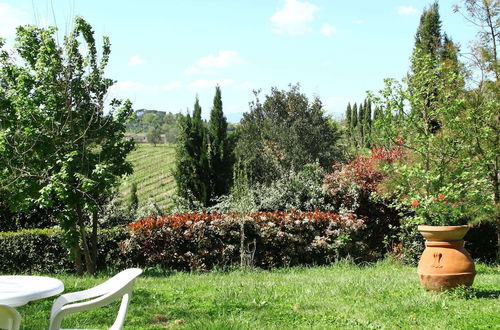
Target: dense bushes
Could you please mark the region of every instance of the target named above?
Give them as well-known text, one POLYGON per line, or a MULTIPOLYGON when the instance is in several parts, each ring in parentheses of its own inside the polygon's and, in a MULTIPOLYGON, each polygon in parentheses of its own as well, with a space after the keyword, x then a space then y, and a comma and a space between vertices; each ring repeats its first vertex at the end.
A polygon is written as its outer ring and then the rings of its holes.
POLYGON ((345 257, 359 258, 365 255, 365 246, 356 236, 364 227, 364 221, 356 218, 351 212, 341 215, 326 212, 256 212, 243 215, 234 213, 225 215, 216 213, 173 215, 157 218, 144 219, 128 226, 131 231, 130 238, 123 246, 135 263, 144 266, 160 266, 171 269, 192 270, 203 270, 230 265, 249 264, 264 268, 305 264, 323 264, 345 257))
MULTIPOLYGON (((58 229, 34 229, 32 230, 24 230, 16 232, 8 232, 0 233, 0 273, 29 273, 36 272, 49 273, 72 272, 74 271, 73 263, 70 258, 68 250, 61 245, 63 232, 58 229)), ((120 249, 118 243, 125 240, 128 234, 126 228, 117 228, 100 231, 98 237, 98 260, 97 269, 102 270, 109 268, 123 268, 127 261, 120 249)))

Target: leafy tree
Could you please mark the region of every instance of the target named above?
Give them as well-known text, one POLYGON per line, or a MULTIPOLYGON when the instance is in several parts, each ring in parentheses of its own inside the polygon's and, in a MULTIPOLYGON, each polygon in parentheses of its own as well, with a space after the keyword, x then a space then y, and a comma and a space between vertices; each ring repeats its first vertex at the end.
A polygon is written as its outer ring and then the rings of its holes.
POLYGON ((98 214, 101 207, 112 193, 122 175, 131 173, 132 167, 125 157, 133 148, 133 142, 124 139, 125 123, 132 112, 131 103, 112 100, 109 113, 104 113, 104 100, 108 89, 114 82, 104 76, 104 70, 109 60, 110 44, 108 37, 103 37, 103 49, 99 63, 93 30, 85 20, 77 16, 72 33, 65 38, 63 48, 59 47, 54 39, 55 27, 46 29, 30 26, 18 27, 15 48, 19 60, 11 59, 6 51, 0 52, 0 178, 0 189, 12 211, 25 211, 37 206, 47 208, 58 206, 57 216, 61 227, 65 232, 66 242, 75 258, 75 266, 78 273, 83 273, 80 246, 83 250, 87 272, 92 274, 96 271, 98 214), (86 43, 88 55, 80 54, 80 39, 86 43), (88 224, 91 228, 90 237, 87 230, 88 224))
POLYGON ((162 141, 161 131, 159 127, 152 127, 154 128, 150 128, 147 134, 147 141, 154 146, 157 144, 161 143, 162 141))
POLYGON ((227 134, 227 121, 223 112, 223 107, 220 87, 217 86, 209 121, 208 126, 208 131, 210 143, 209 146, 209 153, 208 157, 210 166, 210 176, 212 188, 212 198, 223 195, 228 193, 230 188, 232 176, 231 161, 231 152, 227 134))
MULTIPOLYGON (((465 12, 459 7, 455 7, 455 11, 462 13, 465 19, 475 25, 478 29, 476 41, 472 44, 471 57, 468 63, 472 70, 479 73, 479 79, 468 79, 473 87, 465 93, 465 108, 462 116, 463 120, 456 122, 457 128, 457 143, 464 145, 467 157, 474 168, 485 180, 483 185, 475 185, 477 189, 489 197, 490 204, 482 207, 483 221, 491 222, 496 225, 498 241, 497 257, 500 256, 500 189, 499 185, 500 157, 498 150, 500 143, 500 102, 499 98, 500 92, 500 64, 497 57, 498 52, 497 45, 500 33, 498 29, 500 25, 500 5, 498 1, 484 0, 480 1, 464 0, 463 5, 465 12), (493 207, 493 212, 484 212, 493 207)), ((477 181, 473 171, 469 179, 477 181)))
POLYGON ((329 168, 335 160, 339 158, 340 153, 336 145, 339 138, 338 127, 325 115, 321 101, 317 98, 310 102, 300 91, 298 85, 291 85, 288 91, 273 88, 262 104, 259 98, 259 91, 255 92, 256 100, 250 104, 250 112, 245 113, 238 129, 239 139, 237 143, 235 152, 239 166, 247 172, 249 185, 258 182, 267 184, 278 179, 291 170, 300 171, 304 165, 318 161, 322 168, 329 168))

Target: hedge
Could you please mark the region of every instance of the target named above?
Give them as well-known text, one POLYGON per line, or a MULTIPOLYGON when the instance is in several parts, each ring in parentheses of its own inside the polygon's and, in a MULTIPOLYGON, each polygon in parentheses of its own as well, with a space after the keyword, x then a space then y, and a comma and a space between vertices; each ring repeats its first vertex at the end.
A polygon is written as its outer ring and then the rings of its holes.
POLYGON ((327 212, 286 212, 277 211, 246 214, 190 213, 181 215, 177 214, 156 218, 145 219, 129 225, 130 237, 123 245, 133 263, 144 267, 151 266, 158 266, 169 269, 202 271, 230 265, 239 265, 242 261, 246 264, 263 268, 299 265, 315 265, 326 264, 343 257, 361 258, 367 255, 365 247, 360 235, 365 227, 363 220, 350 213, 340 215, 327 212))
MULTIPOLYGON (((23 230, 16 232, 4 232, 0 233, 0 273, 50 273, 73 272, 74 267, 68 251, 62 244, 62 230, 53 228, 51 229, 39 229, 23 230)), ((127 264, 127 259, 119 247, 119 243, 125 240, 128 236, 127 228, 119 227, 115 227, 117 228, 101 230, 98 235, 98 262, 97 266, 98 270, 113 269, 124 268, 127 264)))

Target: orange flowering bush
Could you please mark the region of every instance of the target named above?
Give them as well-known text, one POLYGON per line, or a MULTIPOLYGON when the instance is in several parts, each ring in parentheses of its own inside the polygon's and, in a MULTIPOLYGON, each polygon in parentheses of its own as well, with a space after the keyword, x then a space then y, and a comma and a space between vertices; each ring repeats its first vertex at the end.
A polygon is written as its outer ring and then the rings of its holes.
POLYGON ((326 212, 289 212, 276 211, 243 214, 235 213, 222 214, 218 213, 197 213, 175 214, 162 217, 145 219, 129 225, 130 238, 123 243, 124 250, 134 263, 141 266, 159 266, 169 269, 202 271, 218 267, 240 264, 241 246, 250 251, 253 265, 264 268, 297 265, 325 264, 344 257, 350 256, 356 258, 366 255, 365 246, 360 236, 365 226, 363 221, 350 212, 342 215, 326 212))

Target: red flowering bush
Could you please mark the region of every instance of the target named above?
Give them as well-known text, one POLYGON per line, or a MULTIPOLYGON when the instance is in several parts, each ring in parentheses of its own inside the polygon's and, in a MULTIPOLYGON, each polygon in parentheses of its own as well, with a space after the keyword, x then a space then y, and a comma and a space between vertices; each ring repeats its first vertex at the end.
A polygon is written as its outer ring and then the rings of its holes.
POLYGON ((264 268, 295 265, 325 264, 347 256, 357 258, 365 255, 365 246, 357 236, 365 227, 363 220, 350 213, 341 215, 328 212, 286 212, 276 211, 245 214, 194 213, 178 214, 142 220, 129 225, 130 237, 123 245, 124 250, 132 257, 135 264, 146 266, 159 266, 170 269, 185 270, 208 270, 218 266, 239 265, 243 255, 250 256, 253 265, 264 268))
POLYGON ((418 223, 433 225, 462 225, 467 223, 467 218, 465 218, 461 203, 450 196, 446 196, 443 194, 439 194, 434 197, 423 198, 419 200, 414 199, 410 204, 411 208, 415 213, 415 218, 418 223))
POLYGON ((365 240, 369 246, 371 251, 383 253, 385 246, 386 238, 393 235, 392 230, 399 228, 399 218, 398 211, 389 206, 390 202, 374 194, 378 192, 385 178, 383 167, 390 165, 404 158, 405 154, 403 148, 399 145, 389 149, 382 147, 373 148, 369 156, 357 156, 352 162, 342 165, 335 165, 333 172, 325 176, 324 185, 328 193, 334 201, 334 205, 339 208, 349 210, 366 218, 365 223, 367 227, 365 240))

